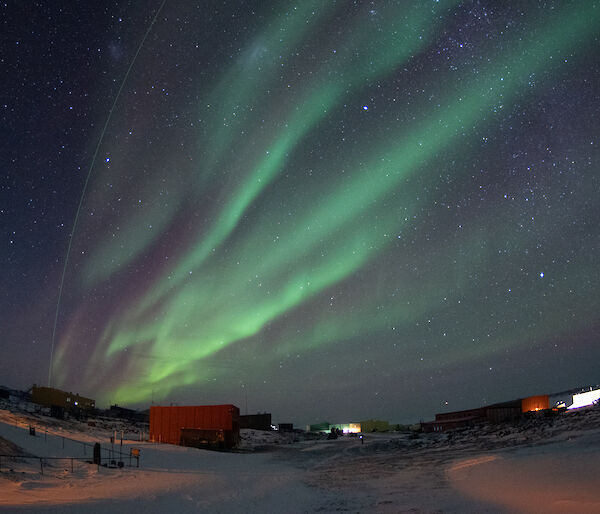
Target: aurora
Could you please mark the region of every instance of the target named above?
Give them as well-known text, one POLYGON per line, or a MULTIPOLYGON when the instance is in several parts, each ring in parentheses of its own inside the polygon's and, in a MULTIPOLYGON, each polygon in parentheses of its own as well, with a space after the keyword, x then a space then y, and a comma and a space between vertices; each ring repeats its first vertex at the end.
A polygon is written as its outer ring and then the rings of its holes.
MULTIPOLYGON (((129 11, 129 68, 115 66, 110 75, 122 87, 104 134, 89 130, 88 145, 100 141, 72 241, 60 304, 52 368, 53 386, 94 393, 98 401, 141 406, 153 401, 235 402, 250 392, 253 409, 279 409, 291 417, 312 416, 311 405, 290 406, 289 397, 319 395, 324 399, 313 415, 409 418, 430 412, 451 396, 458 402, 500 401, 556 386, 536 361, 538 355, 547 370, 576 352, 580 364, 591 348, 598 319, 598 274, 592 251, 598 241, 596 189, 597 121, 584 113, 597 83, 597 31, 600 9, 593 1, 499 7, 485 2, 380 2, 376 6, 316 1, 287 4, 212 7, 199 12, 190 4, 165 2, 151 28, 148 20, 158 12, 160 1, 145 15, 129 11), (483 390, 461 390, 463 368, 483 390)), ((588 375, 562 372, 565 382, 588 375)), ((97 127, 103 124, 102 109, 96 109, 97 127)), ((107 106, 115 91, 107 85, 107 106)))

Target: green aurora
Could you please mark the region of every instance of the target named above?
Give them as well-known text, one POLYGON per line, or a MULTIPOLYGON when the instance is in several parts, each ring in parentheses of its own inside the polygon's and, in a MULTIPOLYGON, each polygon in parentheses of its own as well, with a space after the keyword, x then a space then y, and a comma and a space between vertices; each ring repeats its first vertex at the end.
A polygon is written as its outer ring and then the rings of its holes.
MULTIPOLYGON (((226 395, 247 386, 256 391, 281 379, 304 385, 330 372, 330 387, 344 388, 344 377, 365 373, 365 365, 383 377, 374 381, 383 387, 398 373, 408 381, 419 370, 427 374, 466 363, 497 362, 530 343, 576 332, 598 316, 590 296, 599 284, 592 255, 578 253, 569 267, 560 262, 568 256, 570 215, 556 206, 550 215, 540 199, 534 207, 516 207, 519 186, 507 179, 482 192, 477 175, 499 163, 499 151, 482 139, 494 140, 507 114, 537 103, 585 52, 598 33, 600 8, 592 2, 581 2, 553 10, 528 12, 521 28, 498 33, 501 45, 479 40, 481 58, 444 70, 429 55, 451 29, 458 2, 416 2, 406 11, 399 2, 385 2, 373 16, 362 8, 346 13, 340 4, 317 1, 264 16, 217 66, 180 86, 158 86, 178 62, 175 47, 189 44, 190 32, 170 35, 175 17, 185 15, 185 6, 172 6, 141 51, 100 149, 106 158, 95 164, 84 216, 74 235, 74 261, 65 286, 69 315, 62 328, 53 368, 57 386, 68 386, 77 374, 80 390, 100 390, 100 401, 136 404, 188 397, 196 391, 226 395), (536 246, 538 241, 554 249, 554 261, 536 246), (484 208, 464 200, 489 195, 484 208), (346 22, 332 34, 326 29, 342 19, 346 22), (537 267, 528 252, 536 253, 537 267)), ((548 178, 544 193, 553 198, 561 194, 557 183, 548 178)), ((579 185, 582 194, 595 186, 590 171, 579 185)))

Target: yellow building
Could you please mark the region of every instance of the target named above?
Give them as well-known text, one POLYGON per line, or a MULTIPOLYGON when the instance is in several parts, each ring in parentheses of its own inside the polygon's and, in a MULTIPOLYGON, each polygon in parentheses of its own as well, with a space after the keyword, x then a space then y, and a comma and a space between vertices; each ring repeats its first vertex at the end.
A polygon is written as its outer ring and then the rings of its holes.
POLYGON ((363 433, 376 432, 387 432, 391 430, 389 422, 380 420, 367 420, 365 421, 361 421, 360 424, 363 433))
POLYGON ((84 397, 74 393, 48 387, 38 387, 34 385, 32 389, 32 401, 37 404, 49 407, 55 406, 60 407, 66 410, 72 410, 76 409, 89 410, 95 408, 95 400, 84 397))

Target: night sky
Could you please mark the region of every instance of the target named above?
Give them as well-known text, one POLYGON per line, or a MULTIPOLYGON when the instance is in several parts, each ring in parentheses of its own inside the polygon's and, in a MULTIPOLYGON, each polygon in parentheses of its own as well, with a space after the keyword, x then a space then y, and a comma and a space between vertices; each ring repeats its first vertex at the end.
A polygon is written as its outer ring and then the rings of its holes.
POLYGON ((597 383, 600 358, 600 171, 600 1, 515 1, 200 1, 2 2, 0 188, 2 292, 0 299, 0 384, 27 390, 34 383, 62 388, 96 399, 99 406, 120 405, 235 403, 243 412, 272 412, 274 421, 302 424, 317 421, 344 422, 375 418, 404 423, 433 418, 434 414, 597 383))

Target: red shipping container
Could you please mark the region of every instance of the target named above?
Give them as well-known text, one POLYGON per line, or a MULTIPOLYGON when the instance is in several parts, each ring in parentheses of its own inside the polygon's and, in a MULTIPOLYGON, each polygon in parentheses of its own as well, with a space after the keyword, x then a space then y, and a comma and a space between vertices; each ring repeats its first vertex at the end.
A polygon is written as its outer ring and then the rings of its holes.
POLYGON ((182 429, 217 430, 223 430, 231 444, 235 445, 239 440, 239 408, 230 404, 225 405, 191 406, 150 406, 150 441, 177 444, 181 444, 182 429))

